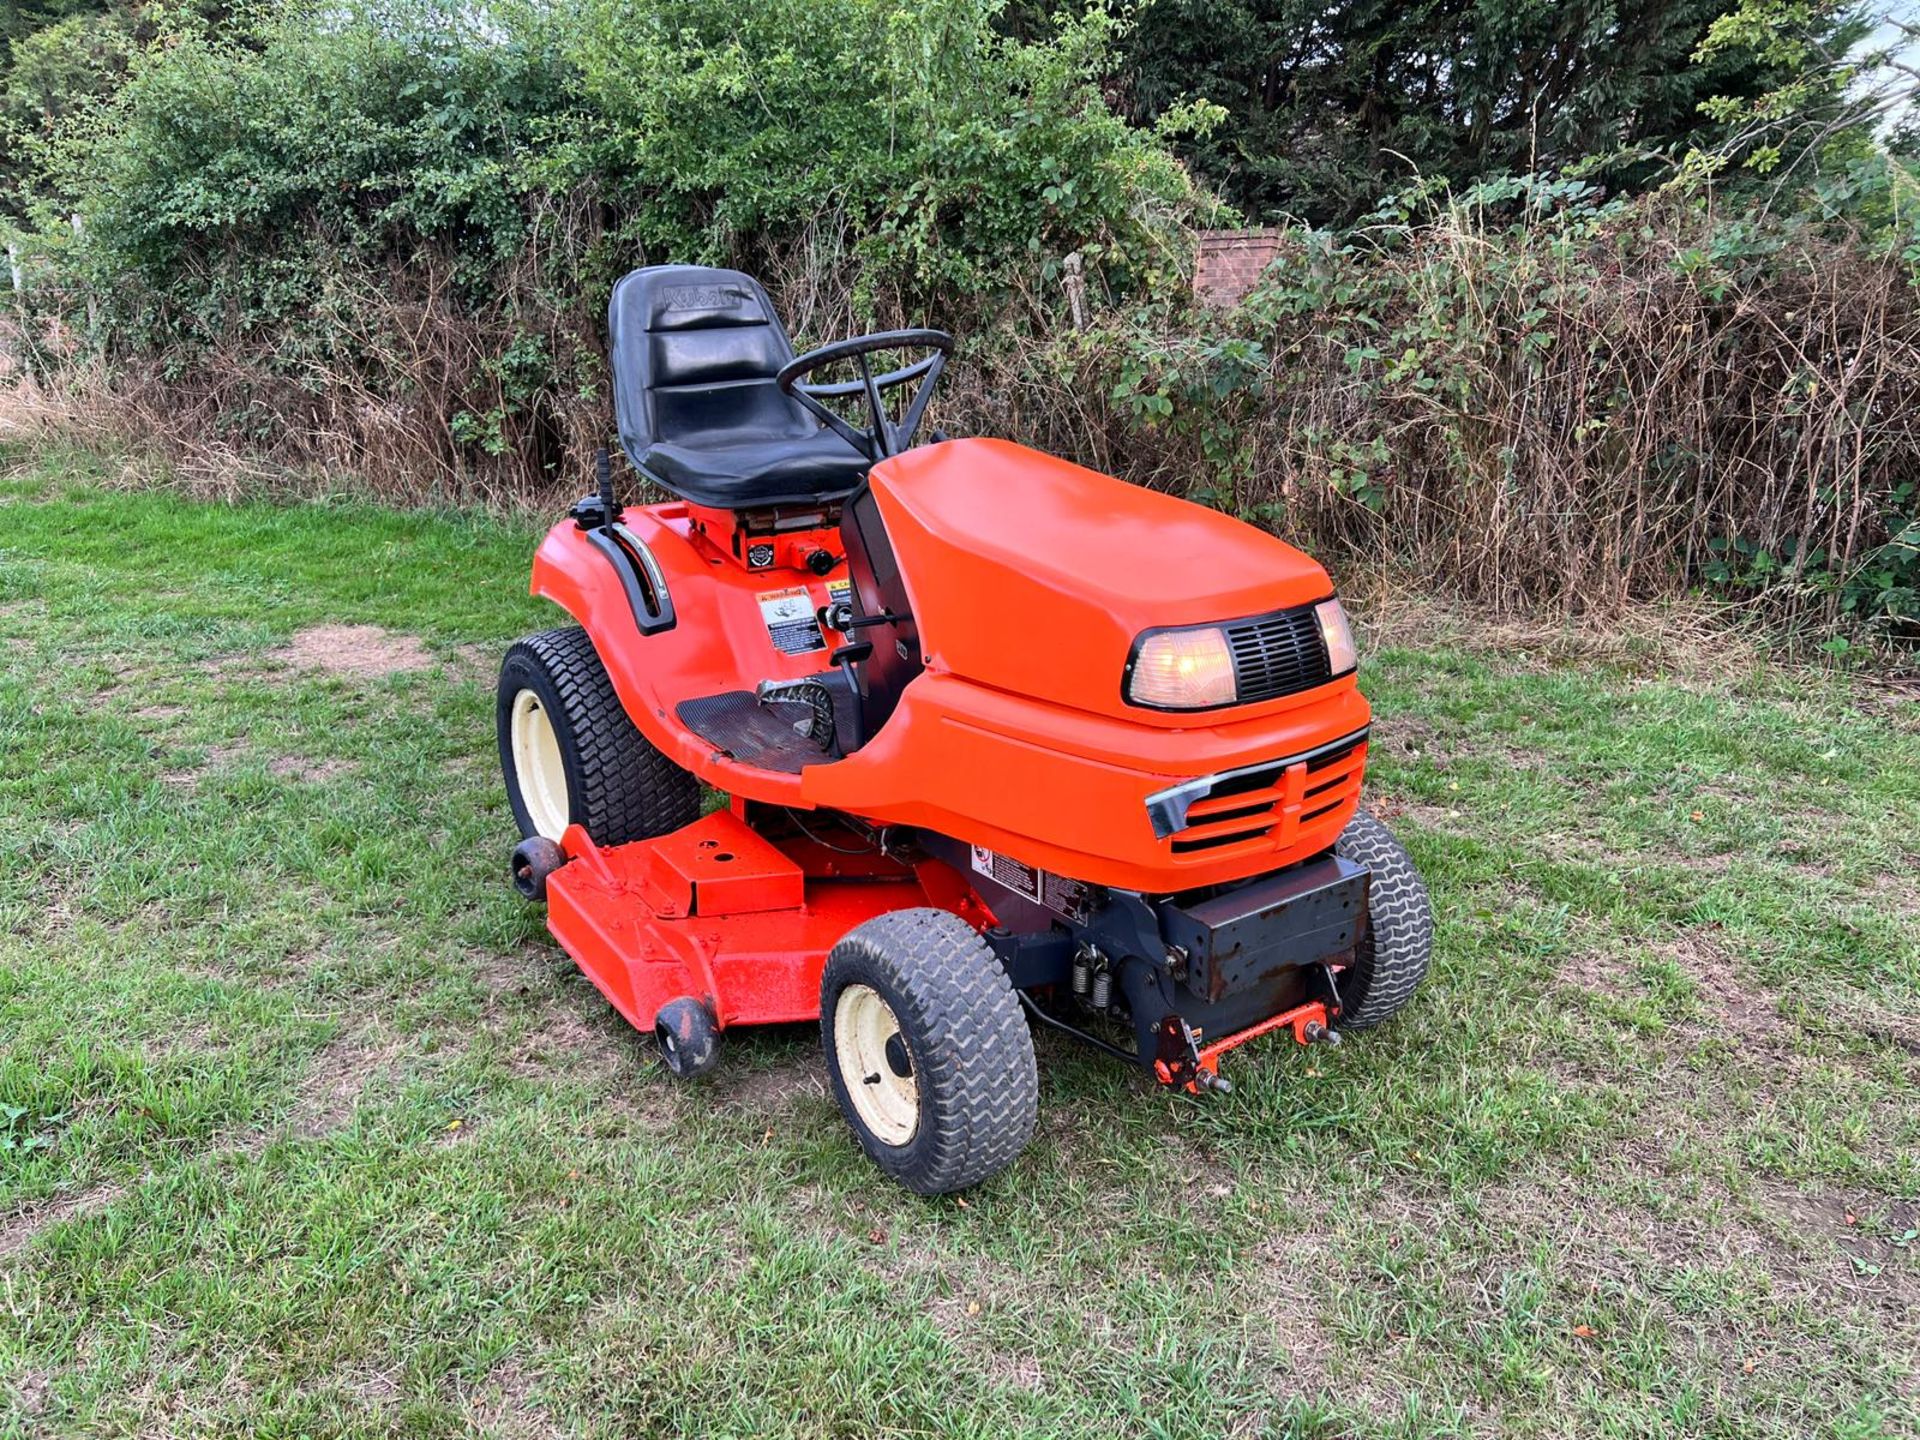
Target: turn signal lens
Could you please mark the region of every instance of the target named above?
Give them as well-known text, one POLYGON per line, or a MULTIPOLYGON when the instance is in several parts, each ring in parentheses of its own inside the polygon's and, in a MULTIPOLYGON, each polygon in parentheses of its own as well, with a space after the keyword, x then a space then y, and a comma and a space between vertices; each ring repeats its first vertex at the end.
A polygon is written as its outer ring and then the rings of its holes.
POLYGON ((1340 676, 1357 668, 1357 652, 1349 623, 1338 599, 1330 599, 1315 606, 1315 613, 1328 656, 1330 676, 1340 676))
POLYGON ((1171 630, 1150 634, 1139 643, 1127 694, 1134 703, 1168 709, 1201 709, 1232 704, 1236 698, 1236 682, 1232 656, 1223 630, 1216 626, 1195 629, 1171 630))

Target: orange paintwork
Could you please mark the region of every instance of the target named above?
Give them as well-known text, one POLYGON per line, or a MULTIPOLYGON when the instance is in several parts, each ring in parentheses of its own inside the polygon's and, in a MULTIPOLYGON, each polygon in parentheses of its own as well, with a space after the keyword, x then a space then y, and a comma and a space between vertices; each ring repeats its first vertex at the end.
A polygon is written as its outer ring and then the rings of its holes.
MULTIPOLYGON (((1326 1003, 1312 1000, 1249 1026, 1222 1039, 1200 1047, 1197 1052, 1197 1069, 1218 1077, 1220 1060, 1228 1051, 1282 1028, 1290 1029, 1296 1042, 1303 1046, 1313 1043, 1312 1026, 1325 1031, 1331 1024, 1326 1003)), ((1153 1067, 1156 1077, 1165 1085, 1174 1085, 1179 1077, 1166 1060, 1155 1060, 1153 1067)), ((1185 1081, 1184 1088, 1190 1093, 1200 1094, 1202 1086, 1196 1079, 1185 1081)))
POLYGON ((730 811, 720 811, 665 837, 600 849, 579 825, 570 827, 561 842, 570 862, 550 876, 547 890, 548 926, 582 970, 632 1025, 651 1030, 661 1006, 684 995, 703 1001, 721 1030, 732 1024, 797 1022, 817 1019, 821 973, 830 947, 858 924, 902 908, 931 905, 952 910, 978 928, 994 919, 953 871, 932 863, 915 869, 881 862, 836 875, 832 862, 802 843, 793 854, 763 838, 730 811))
POLYGON ((828 648, 788 656, 773 648, 756 596, 802 588, 816 608, 832 599, 827 582, 801 569, 749 572, 719 548, 681 502, 628 510, 624 521, 659 563, 679 617, 674 630, 640 637, 615 574, 569 520, 553 528, 537 553, 532 590, 561 604, 587 628, 634 723, 663 751, 707 782, 736 796, 928 828, 1079 880, 1160 894, 1262 874, 1326 849, 1353 815, 1366 748, 1324 772, 1291 771, 1271 795, 1278 821, 1270 837, 1182 854, 1153 832, 1145 799, 1179 781, 1298 754, 1360 731, 1370 714, 1350 675, 1297 696, 1183 716, 1128 706, 1120 692, 1129 646, 1145 628, 1233 619, 1317 600, 1333 592, 1323 569, 1288 545, 1223 515, 998 440, 964 439, 918 448, 874 466, 871 483, 905 580, 928 660, 886 725, 852 756, 786 776, 718 756, 674 716, 681 701, 826 669, 828 648))
POLYGON ((532 592, 556 601, 587 629, 622 701, 637 726, 667 755, 711 784, 727 792, 785 804, 806 805, 798 777, 745 767, 719 755, 677 721, 673 709, 685 700, 736 689, 751 689, 759 680, 801 678, 826 665, 825 647, 806 655, 783 655, 771 642, 756 597, 784 590, 805 589, 816 608, 830 602, 828 582, 803 570, 748 571, 697 529, 688 505, 672 503, 626 509, 624 523, 655 557, 677 612, 675 628, 647 637, 638 633, 617 575, 569 519, 553 527, 534 556, 532 592))
MULTIPOLYGON (((970 438, 911 450, 875 468, 872 484, 918 621, 928 666, 1004 692, 1157 728, 1188 729, 1195 717, 1130 706, 1122 696, 1122 677, 1134 638, 1147 629, 1236 619, 1324 599, 1335 589, 1322 566, 1281 540, 1206 507, 1129 484, 1003 440, 970 438)), ((1318 697, 1294 696, 1230 710, 1236 721, 1298 708, 1318 697)))
POLYGON ((706 543, 733 557, 743 567, 770 573, 781 570, 806 571, 809 558, 817 551, 824 549, 839 560, 844 558, 844 548, 837 528, 785 530, 776 535, 748 533, 740 524, 740 517, 733 512, 687 504, 686 509, 690 530, 706 543), (770 548, 773 558, 768 564, 755 566, 751 563, 750 552, 757 547, 770 548))

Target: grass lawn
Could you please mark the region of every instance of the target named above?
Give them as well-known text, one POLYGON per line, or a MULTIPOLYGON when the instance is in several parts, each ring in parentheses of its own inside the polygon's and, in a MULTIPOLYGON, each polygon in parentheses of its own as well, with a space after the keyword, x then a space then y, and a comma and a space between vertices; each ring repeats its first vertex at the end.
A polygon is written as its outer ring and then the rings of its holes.
POLYGON ((888 1185, 859 1155, 824 1089, 810 1028, 740 1033, 709 1080, 683 1088, 566 961, 503 878, 512 829, 493 759, 492 670, 512 637, 558 621, 524 593, 530 526, 348 506, 214 506, 163 494, 101 494, 83 456, 33 460, 15 448, 0 513, 0 1435, 1218 1436, 1915 1436, 1920 1417, 1920 695, 1754 661, 1734 648, 1474 628, 1429 607, 1375 605, 1364 682, 1378 709, 1371 796, 1429 875, 1440 925, 1433 978, 1405 1016, 1334 1051, 1256 1045, 1228 1061, 1236 1093, 1195 1102, 1043 1033, 1041 1130, 1019 1164, 964 1200, 922 1201, 888 1185))

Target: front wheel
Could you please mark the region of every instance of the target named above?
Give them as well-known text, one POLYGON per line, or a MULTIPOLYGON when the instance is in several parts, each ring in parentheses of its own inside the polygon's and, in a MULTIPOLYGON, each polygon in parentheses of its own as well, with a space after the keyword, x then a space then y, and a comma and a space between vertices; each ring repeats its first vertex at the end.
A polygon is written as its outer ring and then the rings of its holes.
POLYGON ((1380 1024, 1404 1007, 1428 972, 1432 955, 1433 923, 1429 894, 1410 857, 1382 822, 1364 810, 1357 812, 1336 843, 1336 854, 1370 867, 1368 924, 1351 963, 1338 975, 1342 1028, 1362 1029, 1380 1024))
POLYGON ((909 909, 882 916, 853 930, 831 951, 822 976, 821 1019, 826 1068, 835 1097, 863 1149, 883 1170, 917 1193, 932 1195, 965 1189, 1001 1171, 1015 1159, 1031 1137, 1037 1116, 1038 1080, 1031 1034, 1018 997, 992 948, 958 916, 938 909, 909 909))

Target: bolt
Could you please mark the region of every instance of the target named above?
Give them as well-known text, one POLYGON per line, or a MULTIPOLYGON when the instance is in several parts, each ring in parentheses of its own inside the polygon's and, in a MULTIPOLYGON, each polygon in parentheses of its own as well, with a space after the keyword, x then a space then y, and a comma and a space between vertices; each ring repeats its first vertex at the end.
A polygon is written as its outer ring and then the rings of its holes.
POLYGON ((1196 1071, 1195 1082, 1200 1090, 1228 1094, 1232 1093, 1233 1087, 1231 1083, 1215 1071, 1203 1068, 1196 1071))

